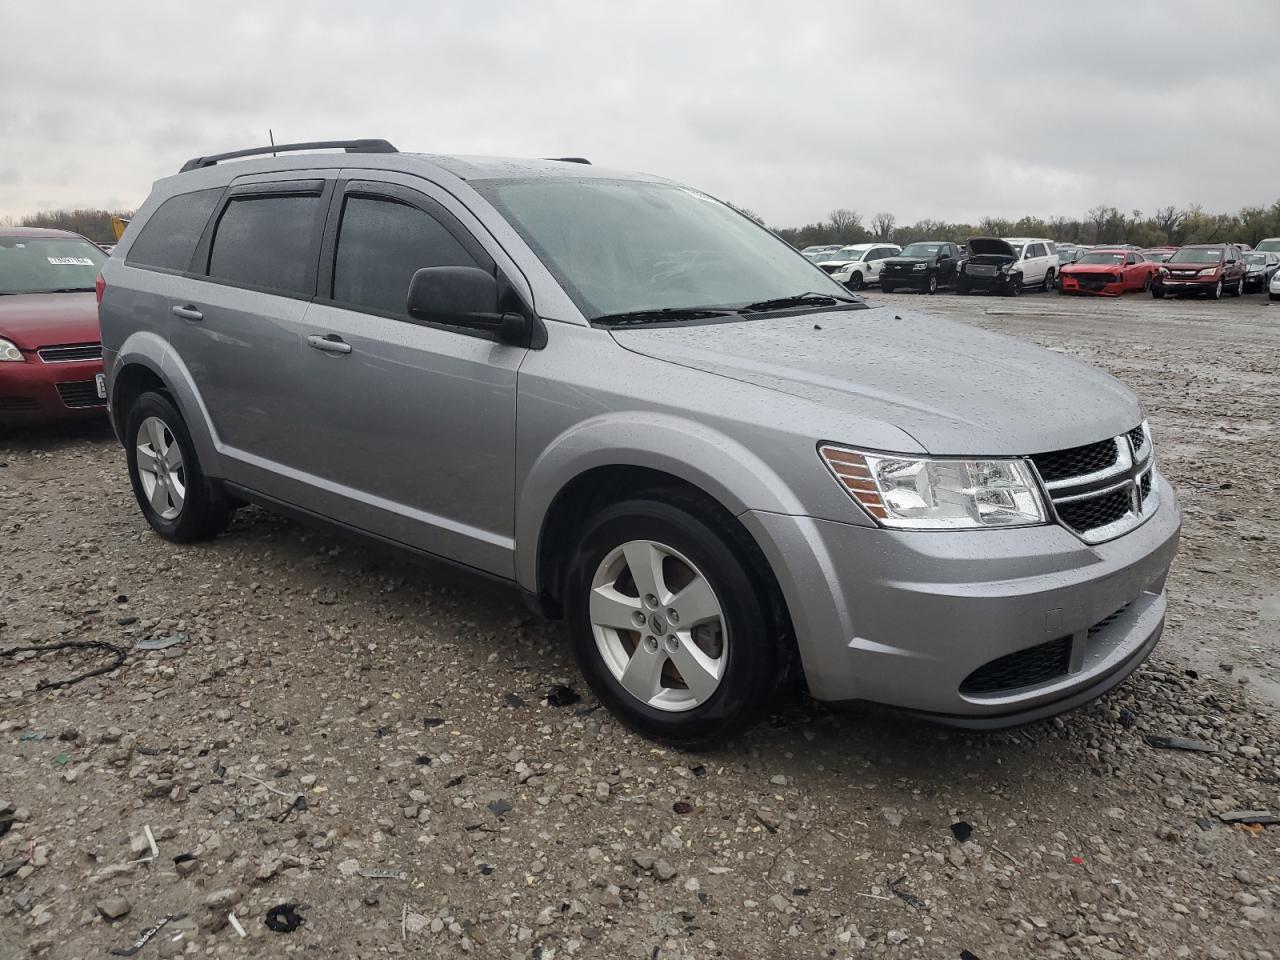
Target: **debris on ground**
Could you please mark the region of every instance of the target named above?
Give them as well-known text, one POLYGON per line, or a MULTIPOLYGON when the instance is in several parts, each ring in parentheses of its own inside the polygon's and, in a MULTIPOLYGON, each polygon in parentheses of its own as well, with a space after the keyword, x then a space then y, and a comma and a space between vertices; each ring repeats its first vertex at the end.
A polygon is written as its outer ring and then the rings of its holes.
POLYGON ((907 891, 899 889, 899 886, 906 881, 907 877, 904 875, 888 883, 888 888, 892 894, 901 899, 909 905, 919 910, 923 910, 927 909, 927 905, 925 901, 919 897, 907 891))
POLYGON ((294 931, 306 921, 297 911, 299 905, 295 903, 284 903, 271 908, 267 913, 264 921, 266 926, 272 931, 280 933, 289 933, 294 931))
POLYGON ((951 826, 951 832, 953 836, 958 842, 963 843, 969 839, 973 830, 972 825, 964 821, 956 821, 951 826))
POLYGON ((1143 738, 1150 746, 1159 749, 1177 750, 1191 752, 1216 753, 1218 749, 1217 745, 1201 740, 1172 736, 1147 735, 1143 738))
POLYGON ((557 683, 551 687, 545 697, 549 706, 558 708, 571 705, 580 701, 580 695, 571 687, 557 683))
POLYGON ((1280 818, 1265 810, 1237 810, 1224 812, 1218 814, 1219 819, 1226 823, 1235 823, 1266 826, 1280 824, 1280 818))
POLYGON ((180 633, 167 636, 152 636, 140 638, 134 642, 133 649, 141 651, 162 651, 187 642, 190 637, 185 633, 180 633))
POLYGON ((108 952, 113 956, 126 957, 131 957, 135 955, 163 928, 169 923, 186 918, 187 914, 183 913, 177 913, 164 916, 153 926, 143 929, 136 940, 129 947, 112 949, 108 952))
POLYGON ((0 659, 14 658, 23 653, 33 653, 36 657, 67 650, 102 650, 114 657, 114 662, 67 678, 54 681, 40 679, 35 686, 36 691, 65 688, 91 678, 111 673, 119 669, 126 661, 126 651, 117 645, 103 641, 93 640, 91 641, 67 641, 49 644, 21 646, 0 650, 0 659))

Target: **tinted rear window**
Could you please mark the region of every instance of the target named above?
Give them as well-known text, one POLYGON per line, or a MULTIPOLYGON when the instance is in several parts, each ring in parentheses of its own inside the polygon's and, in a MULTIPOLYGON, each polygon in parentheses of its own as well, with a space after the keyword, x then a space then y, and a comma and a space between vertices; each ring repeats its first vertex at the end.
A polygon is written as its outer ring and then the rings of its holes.
POLYGON ((321 196, 293 196, 238 197, 231 201, 219 221, 212 243, 209 266, 209 277, 292 296, 312 297, 314 293, 315 241, 321 226, 324 207, 321 196))
POLYGON ((175 196, 164 202, 142 227, 142 231, 130 248, 126 258, 127 263, 180 271, 186 271, 208 220, 222 192, 222 187, 175 196))

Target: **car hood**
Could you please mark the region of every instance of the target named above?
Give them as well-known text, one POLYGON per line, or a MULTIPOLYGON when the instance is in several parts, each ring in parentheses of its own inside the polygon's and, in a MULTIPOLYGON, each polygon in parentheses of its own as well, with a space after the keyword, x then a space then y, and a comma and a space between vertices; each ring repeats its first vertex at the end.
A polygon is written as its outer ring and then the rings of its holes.
POLYGON ((95 294, 90 292, 0 295, 0 336, 28 351, 52 345, 99 342, 100 338, 95 294))
POLYGON ((1117 273, 1125 265, 1121 264, 1102 264, 1092 263, 1088 264, 1076 263, 1064 264, 1061 270, 1065 273, 1076 274, 1117 273))
MULTIPOLYGON (((928 452, 943 455, 1024 455, 1073 447, 1120 434, 1142 421, 1141 404, 1131 391, 1103 372, 1024 341, 934 317, 874 307, 866 310, 795 314, 747 321, 611 331, 618 344, 636 353, 805 399, 856 418, 872 419, 907 432, 928 452)), ((857 443, 856 424, 847 436, 834 439, 857 443)))
POLYGON ((968 242, 968 254, 973 255, 999 255, 1012 258, 1016 255, 1013 247, 1005 240, 998 238, 971 238, 968 242))
POLYGON ((894 256, 886 259, 884 262, 884 267, 897 266, 912 266, 919 263, 932 263, 934 258, 894 256))

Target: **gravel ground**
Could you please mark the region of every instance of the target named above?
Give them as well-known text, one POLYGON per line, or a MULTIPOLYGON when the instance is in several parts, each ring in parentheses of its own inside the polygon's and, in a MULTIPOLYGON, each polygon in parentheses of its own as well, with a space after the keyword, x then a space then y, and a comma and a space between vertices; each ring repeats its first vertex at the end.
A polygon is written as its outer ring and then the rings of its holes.
POLYGON ((1150 662, 1106 700, 1056 720, 1001 734, 963 734, 868 710, 835 714, 802 699, 724 749, 681 754, 625 732, 585 693, 558 628, 532 621, 513 593, 451 573, 415 567, 256 510, 243 510, 229 532, 211 544, 177 549, 149 533, 130 497, 121 451, 103 426, 0 435, 0 648, 73 639, 120 643, 184 633, 186 641, 160 653, 131 650, 122 669, 60 690, 36 685, 111 662, 102 650, 0 660, 0 957, 91 958, 131 945, 142 928, 179 913, 137 956, 365 957, 844 958, 1206 957, 1259 960, 1280 956, 1280 828, 1229 823, 1235 810, 1280 812, 1276 651, 1280 622, 1276 357, 1280 356, 1280 310, 1255 297, 1218 303, 1078 300, 1042 295, 1011 299, 871 295, 890 310, 923 308, 1015 334, 1106 367, 1146 398, 1162 466, 1179 490, 1186 520, 1165 639, 1150 662), (264 921, 270 908, 289 903, 305 920, 294 932, 274 932, 264 921), (1193 737, 1212 753, 1156 749, 1145 736, 1193 737), (545 698, 556 683, 576 688, 584 699, 559 707, 545 698))

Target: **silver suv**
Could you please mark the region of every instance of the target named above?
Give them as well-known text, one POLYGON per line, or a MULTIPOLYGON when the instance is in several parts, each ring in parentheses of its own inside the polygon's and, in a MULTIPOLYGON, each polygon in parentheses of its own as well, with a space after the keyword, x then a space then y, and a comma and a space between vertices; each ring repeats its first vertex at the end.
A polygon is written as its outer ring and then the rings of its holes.
POLYGON ((816 699, 875 701, 964 726, 999 727, 1042 718, 1090 701, 1122 681, 1150 654, 1161 633, 1180 518, 1136 396, 1105 374, 1012 338, 864 304, 773 234, 704 193, 655 177, 600 169, 579 160, 512 160, 402 154, 383 141, 337 141, 197 158, 157 185, 102 271, 99 287, 107 398, 142 514, 159 535, 179 543, 215 536, 245 501, 327 522, 418 555, 444 559, 518 585, 540 612, 566 621, 582 673, 603 702, 631 726, 661 739, 706 740, 744 728, 799 671, 816 699))

